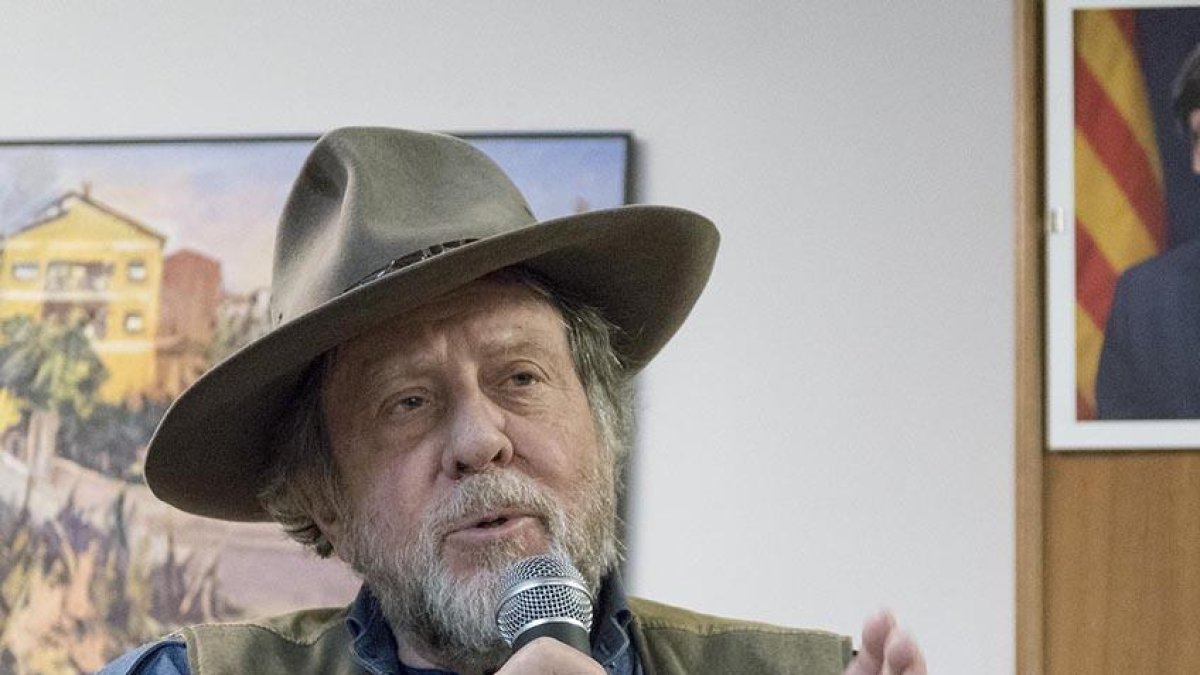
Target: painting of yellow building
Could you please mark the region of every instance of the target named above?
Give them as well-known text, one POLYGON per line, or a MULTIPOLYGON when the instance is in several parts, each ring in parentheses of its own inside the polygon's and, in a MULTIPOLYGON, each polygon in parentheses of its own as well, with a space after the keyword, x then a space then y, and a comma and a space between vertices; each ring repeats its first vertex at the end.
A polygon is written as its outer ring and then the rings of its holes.
MULTIPOLYGON (((94 672, 123 651, 187 624, 229 620, 322 605, 343 605, 353 598, 361 582, 341 565, 316 559, 289 541, 271 524, 228 523, 179 512, 156 500, 142 480, 146 446, 167 406, 211 366, 267 331, 275 227, 291 186, 316 138, 0 142, 0 536, 0 674, 71 675, 94 672)), ((614 136, 485 137, 473 140, 515 179, 540 220, 625 203, 629 138, 614 136)))
POLYGON ((91 341, 93 349, 109 373, 98 393, 100 400, 114 402, 134 398, 152 391, 156 381, 155 343, 160 313, 160 287, 165 237, 144 224, 91 197, 87 187, 66 193, 37 215, 33 221, 6 237, 0 250, 0 320, 23 315, 37 321, 77 322, 91 341))

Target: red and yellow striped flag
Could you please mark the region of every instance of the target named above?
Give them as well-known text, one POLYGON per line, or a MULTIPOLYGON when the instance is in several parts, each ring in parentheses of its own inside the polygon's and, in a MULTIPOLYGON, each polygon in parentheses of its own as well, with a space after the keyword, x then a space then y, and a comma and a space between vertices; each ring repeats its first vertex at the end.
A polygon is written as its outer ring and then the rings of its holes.
POLYGON ((1125 269, 1163 250, 1165 239, 1165 213, 1161 166, 1135 38, 1133 10, 1087 10, 1074 13, 1075 130, 1076 334, 1077 418, 1095 418, 1095 384, 1106 323, 1117 279, 1125 269))

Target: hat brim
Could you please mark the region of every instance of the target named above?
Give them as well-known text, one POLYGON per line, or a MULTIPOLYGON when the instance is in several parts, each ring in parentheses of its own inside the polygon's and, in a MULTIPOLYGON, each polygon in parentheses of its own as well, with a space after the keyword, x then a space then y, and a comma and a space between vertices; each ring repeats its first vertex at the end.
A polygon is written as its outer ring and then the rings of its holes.
POLYGON ((269 460, 270 443, 277 421, 292 400, 300 378, 314 358, 382 323, 491 272, 521 263, 551 281, 557 288, 594 307, 620 329, 615 345, 631 372, 640 370, 665 344, 686 318, 709 277, 718 245, 718 231, 708 219, 687 210, 654 206, 629 206, 554 219, 456 248, 402 269, 336 297, 313 310, 279 326, 208 371, 180 395, 164 415, 150 443, 145 468, 146 482, 159 499, 193 514, 234 521, 270 520, 257 498, 269 460))

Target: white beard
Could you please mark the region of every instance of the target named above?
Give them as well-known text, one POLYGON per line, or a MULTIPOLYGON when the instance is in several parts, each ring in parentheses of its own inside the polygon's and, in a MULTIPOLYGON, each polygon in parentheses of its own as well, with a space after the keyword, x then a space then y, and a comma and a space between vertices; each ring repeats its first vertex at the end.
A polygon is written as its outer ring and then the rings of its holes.
POLYGON ((461 575, 449 570, 440 547, 452 524, 489 511, 512 509, 533 514, 547 531, 551 553, 562 555, 574 563, 595 596, 602 579, 619 561, 616 527, 614 472, 610 464, 583 482, 588 488, 560 503, 550 492, 526 476, 509 470, 488 471, 463 478, 454 493, 426 512, 413 536, 398 535, 396 525, 382 515, 363 518, 352 508, 341 514, 345 528, 338 555, 349 562, 377 597, 398 641, 403 640, 427 659, 444 667, 453 666, 461 672, 477 672, 501 666, 510 651, 501 639, 494 618, 500 576, 514 560, 543 551, 522 552, 519 541, 506 541, 478 550, 470 562, 473 571, 461 575))

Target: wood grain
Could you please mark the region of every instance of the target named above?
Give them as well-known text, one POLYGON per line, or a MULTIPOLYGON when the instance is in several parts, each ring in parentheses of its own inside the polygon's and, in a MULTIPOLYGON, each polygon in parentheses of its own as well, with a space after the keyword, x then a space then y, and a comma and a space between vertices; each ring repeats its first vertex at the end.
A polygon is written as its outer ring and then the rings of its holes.
POLYGON ((1043 359, 1042 338, 1044 330, 1042 235, 1043 191, 1042 166, 1041 3, 1030 0, 1016 0, 1014 8, 1015 26, 1015 145, 1014 152, 1016 204, 1015 213, 1015 362, 1015 503, 1016 669, 1022 675, 1042 675, 1044 660, 1043 625, 1043 462, 1044 450, 1043 359))
POLYGON ((1044 359, 1043 190, 1042 18, 1044 3, 1038 0, 1015 0, 1015 145, 1016 409, 1015 448, 1016 554, 1016 662, 1018 675, 1052 675, 1152 673, 1200 674, 1200 452, 1142 452, 1048 453, 1045 446, 1044 359))
POLYGON ((1146 453, 1108 453, 1056 453, 1045 460, 1046 510, 1045 607, 1047 674, 1058 675, 1085 673, 1200 673, 1200 452, 1146 453))

